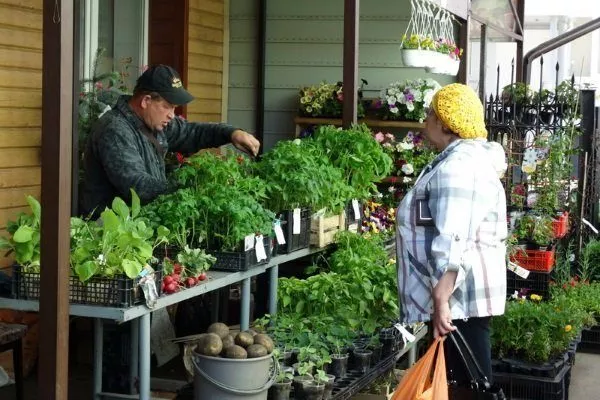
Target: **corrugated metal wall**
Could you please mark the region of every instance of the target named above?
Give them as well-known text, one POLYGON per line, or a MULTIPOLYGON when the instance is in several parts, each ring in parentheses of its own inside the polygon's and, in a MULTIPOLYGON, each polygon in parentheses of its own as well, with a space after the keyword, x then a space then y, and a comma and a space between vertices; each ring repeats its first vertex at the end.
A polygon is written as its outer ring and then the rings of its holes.
MULTIPOLYGON (((27 210, 25 196, 29 194, 39 196, 41 176, 40 170, 41 122, 41 112, 42 94, 41 90, 42 66, 42 0, 0 0, 0 235, 4 237, 7 220, 14 218, 19 211, 27 210)), ((0 266, 6 265, 11 261, 0 256, 0 266)))
MULTIPOLYGON (((293 137, 295 129, 293 119, 297 112, 298 90, 301 86, 316 84, 324 80, 331 82, 342 81, 343 35, 343 0, 306 0, 301 2, 292 0, 268 1, 267 21, 265 116, 264 142, 267 149, 279 140, 293 137)), ((398 50, 401 36, 405 31, 410 15, 410 2, 406 0, 380 0, 371 2, 361 2, 359 77, 368 81, 365 97, 376 97, 381 89, 393 81, 421 77, 432 77, 442 84, 454 82, 453 77, 425 73, 424 69, 404 68, 398 50)), ((230 57, 229 120, 241 126, 253 127, 254 93, 256 38, 256 2, 232 0, 230 57)))

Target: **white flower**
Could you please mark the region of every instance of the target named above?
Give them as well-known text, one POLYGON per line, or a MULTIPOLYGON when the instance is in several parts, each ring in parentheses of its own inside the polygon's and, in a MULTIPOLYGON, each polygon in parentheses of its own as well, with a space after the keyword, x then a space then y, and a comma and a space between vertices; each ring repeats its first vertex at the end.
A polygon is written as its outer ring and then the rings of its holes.
POLYGON ((518 300, 519 298, 518 291, 515 290, 513 294, 512 293, 511 298, 518 300))
POLYGON ((410 183, 412 182, 412 178, 408 177, 404 177, 403 179, 403 183, 410 183))
POLYGON ((411 102, 407 102, 409 103, 406 103, 407 110, 410 112, 414 110, 415 108, 413 103, 411 102))
POLYGON ((301 139, 296 139, 292 142, 296 145, 300 145, 301 143, 301 139))
POLYGON ((392 114, 396 114, 400 111, 399 110, 395 105, 390 105, 390 112, 394 113, 392 114))
POLYGON ((395 96, 390 96, 388 97, 387 98, 387 103, 390 104, 395 104, 397 100, 395 96))
POLYGON ((423 98, 424 106, 427 107, 429 106, 432 100, 435 93, 433 90, 429 89, 425 90, 423 98))
POLYGON ((401 169, 404 174, 409 175, 413 173, 414 173, 414 167, 409 163, 402 165, 401 169))
POLYGON ((398 146, 399 146, 400 150, 411 150, 414 148, 414 144, 413 143, 401 142, 400 142, 398 146))
POLYGON ((390 193, 394 193, 396 190, 397 189, 393 186, 391 186, 388 188, 388 192, 390 193))

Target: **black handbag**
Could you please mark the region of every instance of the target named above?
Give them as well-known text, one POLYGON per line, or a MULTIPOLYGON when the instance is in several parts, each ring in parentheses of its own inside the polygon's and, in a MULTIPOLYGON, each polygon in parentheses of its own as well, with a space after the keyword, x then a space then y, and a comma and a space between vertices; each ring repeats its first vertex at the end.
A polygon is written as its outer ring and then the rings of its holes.
POLYGON ((449 383, 449 398, 452 400, 507 400, 502 389, 496 385, 492 385, 489 381, 463 336, 458 329, 449 333, 449 335, 462 359, 465 364, 470 379, 470 387, 459 386, 454 383, 449 383), (465 355, 465 351, 468 355, 469 361, 465 355), (458 341, 461 342, 460 346, 458 341))

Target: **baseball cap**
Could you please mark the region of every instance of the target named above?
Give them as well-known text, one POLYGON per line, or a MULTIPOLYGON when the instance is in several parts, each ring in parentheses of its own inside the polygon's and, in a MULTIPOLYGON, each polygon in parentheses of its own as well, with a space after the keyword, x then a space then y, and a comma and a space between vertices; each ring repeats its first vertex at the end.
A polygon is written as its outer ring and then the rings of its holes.
POLYGON ((179 75, 172 67, 161 64, 149 67, 137 80, 135 90, 145 90, 155 92, 161 95, 165 100, 174 105, 184 105, 192 101, 195 98, 184 88, 179 75))

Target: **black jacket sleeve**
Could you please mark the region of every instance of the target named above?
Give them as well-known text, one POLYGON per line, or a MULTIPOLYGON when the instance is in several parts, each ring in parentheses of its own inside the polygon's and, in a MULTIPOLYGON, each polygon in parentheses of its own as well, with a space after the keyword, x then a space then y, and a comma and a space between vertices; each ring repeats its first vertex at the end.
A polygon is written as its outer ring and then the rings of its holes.
POLYGON ((222 123, 199 123, 189 122, 176 116, 165 130, 165 134, 169 145, 169 151, 187 154, 197 153, 200 149, 218 147, 231 142, 231 135, 237 129, 230 125, 222 123))

